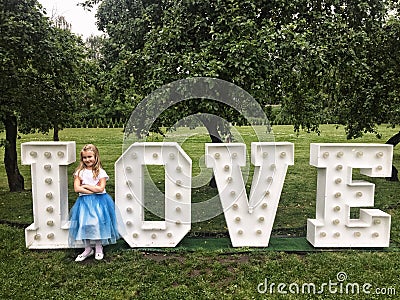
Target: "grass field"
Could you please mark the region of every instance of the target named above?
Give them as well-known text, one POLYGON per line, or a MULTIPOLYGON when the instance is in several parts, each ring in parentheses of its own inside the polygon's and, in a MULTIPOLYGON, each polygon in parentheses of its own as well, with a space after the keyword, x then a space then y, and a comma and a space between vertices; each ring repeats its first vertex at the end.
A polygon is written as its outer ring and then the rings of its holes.
MULTIPOLYGON (((0 227, 1 244, 0 249, 0 299, 205 299, 339 299, 351 299, 356 296, 338 284, 337 273, 344 272, 347 276, 345 283, 354 283, 361 287, 357 299, 396 299, 395 291, 400 293, 399 277, 400 215, 400 182, 388 182, 382 178, 367 178, 355 173, 355 178, 365 179, 375 184, 375 207, 392 215, 391 248, 378 250, 346 249, 300 253, 243 249, 239 252, 228 249, 189 251, 148 251, 131 249, 121 240, 117 245, 107 247, 105 261, 98 262, 91 259, 79 264, 73 261, 79 250, 29 250, 25 248, 23 227, 33 222, 30 175, 30 166, 19 166, 25 179, 26 191, 21 193, 9 193, 3 163, 0 168, 0 219, 4 223, 0 227), (301 287, 312 283, 317 287, 316 293, 301 292, 301 287), (281 294, 278 290, 279 283, 287 294, 281 294), (361 289, 365 283, 368 288, 369 295, 361 289), (338 285, 328 286, 330 282, 338 285)), ((354 141, 346 141, 344 129, 337 129, 332 125, 324 125, 320 136, 303 132, 295 134, 291 126, 273 126, 274 140, 295 143, 295 165, 289 167, 282 193, 273 229, 272 235, 305 236, 306 218, 315 218, 316 178, 316 169, 309 165, 309 147, 312 142, 366 142, 383 143, 399 130, 380 126, 381 140, 370 134, 354 141)), ((123 129, 66 129, 60 132, 60 139, 64 141, 76 141, 77 151, 86 143, 94 143, 99 147, 104 167, 111 176, 106 189, 113 197, 114 191, 114 163, 122 153, 123 129)), ((204 143, 209 141, 203 130, 182 129, 168 135, 169 140, 184 140, 182 146, 193 161, 193 177, 204 173, 208 176, 201 159, 204 154, 204 143)), ((227 229, 223 214, 212 219, 192 224, 191 236, 197 233, 225 233, 227 229)), ((192 189, 192 202, 199 202, 217 195, 217 191, 205 185, 192 189)), ((236 139, 246 142, 248 149, 255 136, 249 127, 237 128, 236 139)), ((18 143, 36 140, 51 140, 51 135, 23 135, 18 143)), ((162 183, 163 171, 156 167, 150 175, 154 181, 162 183)), ((76 196, 72 188, 72 176, 70 176, 69 189, 69 204, 73 204, 76 196)), ((394 164, 400 167, 400 151, 395 147, 394 164)), ((151 136, 152 141, 162 141, 161 136, 151 136)), ((69 166, 68 173, 72 174, 76 164, 69 166)), ((1 148, 0 155, 5 156, 1 148)), ((249 189, 251 181, 246 184, 249 189)))

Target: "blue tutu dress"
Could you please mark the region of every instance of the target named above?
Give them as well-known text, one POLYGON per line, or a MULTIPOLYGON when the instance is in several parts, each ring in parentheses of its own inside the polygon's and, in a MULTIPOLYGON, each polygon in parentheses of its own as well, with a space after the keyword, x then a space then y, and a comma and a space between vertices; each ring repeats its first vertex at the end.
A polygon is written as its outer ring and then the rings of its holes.
POLYGON ((88 239, 94 246, 95 240, 101 240, 102 245, 115 244, 120 237, 114 202, 110 195, 104 192, 100 194, 80 194, 75 203, 71 209, 70 216, 69 243, 70 247, 77 247, 82 246, 88 239))

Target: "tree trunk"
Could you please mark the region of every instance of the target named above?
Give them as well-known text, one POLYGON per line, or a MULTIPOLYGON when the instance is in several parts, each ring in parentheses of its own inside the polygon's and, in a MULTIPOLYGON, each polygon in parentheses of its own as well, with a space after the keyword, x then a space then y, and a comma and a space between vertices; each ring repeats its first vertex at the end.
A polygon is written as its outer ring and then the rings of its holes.
MULTIPOLYGON (((399 142, 400 144, 400 130, 399 132, 389 139, 386 143, 387 144, 391 144, 394 148, 399 142)), ((387 177, 386 180, 391 181, 399 181, 398 175, 398 171, 394 165, 392 165, 392 173, 391 177, 387 177)))
POLYGON ((400 130, 399 132, 389 139, 386 143, 387 144, 393 144, 391 145, 396 146, 399 142, 400 144, 400 130))
POLYGON ((208 131, 210 137, 212 142, 215 143, 221 143, 223 142, 221 137, 217 129, 217 118, 209 118, 199 117, 199 119, 204 125, 208 131))
MULTIPOLYGON (((217 129, 217 123, 216 118, 211 118, 211 119, 199 117, 200 121, 203 123, 207 130, 211 139, 212 143, 221 143, 223 142, 221 137, 217 129)), ((217 188, 216 180, 214 174, 210 180, 209 185, 209 186, 213 188, 217 188)))
POLYGON ((11 192, 20 192, 24 190, 24 178, 20 173, 18 168, 17 151, 16 145, 17 137, 17 118, 14 116, 6 116, 3 121, 5 126, 6 136, 6 140, 4 160, 5 167, 7 175, 9 188, 11 192))
POLYGON ((54 127, 53 137, 53 141, 59 141, 59 128, 57 124, 55 124, 54 127))

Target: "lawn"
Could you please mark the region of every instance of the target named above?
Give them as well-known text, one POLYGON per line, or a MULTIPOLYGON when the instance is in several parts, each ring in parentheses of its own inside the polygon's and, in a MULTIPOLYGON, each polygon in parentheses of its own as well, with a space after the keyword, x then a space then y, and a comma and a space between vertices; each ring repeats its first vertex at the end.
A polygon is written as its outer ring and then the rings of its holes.
MULTIPOLYGON (((75 263, 74 259, 79 250, 72 249, 58 250, 29 250, 25 247, 24 228, 33 221, 30 176, 30 166, 19 166, 25 181, 26 191, 21 193, 9 193, 3 163, 0 167, 0 221, 0 233, 2 243, 0 247, 0 299, 210 299, 338 299, 352 299, 357 292, 360 299, 377 299, 396 298, 395 291, 400 293, 399 276, 400 223, 399 219, 400 183, 387 181, 382 178, 367 178, 355 173, 355 177, 375 183, 375 207, 392 215, 391 246, 386 249, 329 249, 325 251, 289 251, 265 249, 233 249, 229 247, 204 248, 194 251, 179 247, 175 249, 130 249, 122 239, 115 245, 107 247, 105 259, 100 262, 90 259, 82 263, 75 263), (339 281, 340 275, 345 276, 347 280, 339 281)), ((316 169, 309 165, 309 154, 310 142, 363 142, 383 143, 399 130, 380 126, 381 140, 370 134, 354 141, 346 141, 343 128, 335 129, 334 125, 324 125, 320 136, 313 133, 294 133, 291 126, 273 126, 274 140, 295 143, 295 164, 289 167, 282 193, 272 233, 273 239, 304 237, 307 218, 315 218, 316 178, 316 169)), ((76 141, 78 151, 86 143, 94 143, 99 147, 104 167, 110 175, 107 191, 114 196, 114 163, 122 153, 123 129, 88 129, 66 129, 60 132, 60 139, 64 141, 76 141)), ((184 128, 167 134, 167 140, 178 140, 193 162, 193 177, 196 184, 192 191, 192 203, 198 203, 217 195, 217 191, 203 183, 212 173, 203 166, 204 143, 210 141, 204 131, 198 128, 194 130, 184 128)), ((186 241, 199 236, 226 239, 226 224, 222 214, 212 219, 194 223, 186 241)), ((250 127, 239 127, 234 138, 246 142, 248 151, 255 136, 250 127)), ((150 168, 150 176, 162 190, 164 170, 158 168, 150 168)), ((17 144, 37 140, 51 140, 51 135, 22 135, 17 144)), ((69 189, 69 205, 74 203, 76 196, 72 188, 72 176, 70 176, 69 189)), ((395 147, 394 164, 400 167, 400 151, 395 147)), ((151 141, 163 141, 162 136, 150 136, 151 141)), ((72 173, 77 164, 68 167, 68 174, 72 173)), ((250 189, 251 176, 245 186, 250 189)), ((4 157, 4 150, 0 149, 0 155, 4 157)))

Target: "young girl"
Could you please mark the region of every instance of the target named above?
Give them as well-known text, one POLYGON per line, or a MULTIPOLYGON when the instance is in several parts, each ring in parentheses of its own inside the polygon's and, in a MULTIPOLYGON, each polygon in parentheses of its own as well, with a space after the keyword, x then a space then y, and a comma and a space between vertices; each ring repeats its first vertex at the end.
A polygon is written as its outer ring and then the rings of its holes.
POLYGON ((85 247, 85 251, 76 257, 75 261, 82 261, 95 253, 95 259, 99 260, 103 259, 103 245, 114 244, 119 237, 114 203, 111 197, 107 194, 105 189, 106 183, 109 177, 102 168, 98 150, 96 146, 89 144, 84 146, 80 153, 80 163, 74 174, 74 188, 75 192, 79 193, 79 197, 73 206, 70 213, 70 220, 71 222, 69 234, 69 242, 72 247, 83 243, 85 247), (91 248, 95 246, 95 251, 91 248))

